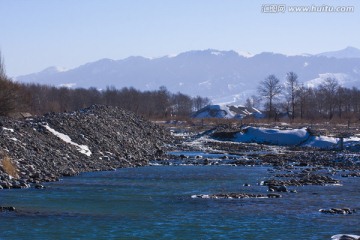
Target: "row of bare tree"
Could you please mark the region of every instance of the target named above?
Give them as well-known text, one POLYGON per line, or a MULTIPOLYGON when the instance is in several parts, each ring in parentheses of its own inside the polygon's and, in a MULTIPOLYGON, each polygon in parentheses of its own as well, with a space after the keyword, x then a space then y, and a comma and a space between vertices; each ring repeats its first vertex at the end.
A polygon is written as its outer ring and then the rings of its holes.
POLYGON ((335 78, 326 78, 321 84, 316 87, 307 87, 299 82, 297 74, 293 72, 289 72, 286 76, 286 80, 284 84, 274 75, 270 75, 261 82, 258 88, 259 96, 253 96, 247 99, 246 104, 249 107, 254 107, 259 108, 262 102, 264 105, 264 109, 268 117, 276 119, 285 114, 291 119, 308 119, 312 120, 319 119, 329 119, 337 118, 341 119, 360 118, 360 90, 354 87, 350 89, 340 86, 338 82, 335 78))
POLYGON ((118 89, 111 87, 101 91, 94 88, 86 89, 71 89, 63 87, 59 88, 50 86, 35 84, 22 84, 16 83, 8 79, 5 73, 3 62, 0 55, 0 115, 8 115, 15 112, 29 112, 33 114, 40 115, 49 112, 57 112, 72 111, 88 107, 94 104, 100 104, 118 106, 134 112, 147 118, 155 119, 153 118, 187 117, 194 111, 198 110, 210 103, 210 100, 199 96, 193 97, 180 93, 172 94, 164 87, 160 87, 159 90, 149 91, 140 91, 133 88, 128 88, 118 89))
POLYGON ((19 111, 24 111, 39 115, 49 112, 68 112, 88 107, 94 104, 99 104, 117 106, 134 112, 147 118, 153 119, 158 118, 162 119, 172 117, 188 117, 194 110, 198 110, 211 102, 208 98, 197 97, 193 98, 187 95, 181 93, 171 94, 164 86, 158 90, 142 92, 133 88, 126 88, 118 89, 111 87, 101 91, 94 88, 86 89, 81 88, 77 89, 61 88, 36 84, 16 84, 8 80, 0 80, 0 115, 7 115, 12 112, 19 111), (3 95, 6 96, 9 101, 3 101, 3 95), (4 88, 3 85, 10 86, 4 88))
POLYGON ((19 84, 14 83, 8 80, 5 70, 4 66, 4 62, 0 52, 0 116, 2 115, 6 115, 18 109, 22 109, 24 101, 22 99, 21 92, 20 94, 21 85, 19 84))
POLYGON ((160 87, 159 90, 149 91, 140 91, 133 88, 127 88, 117 89, 114 87, 108 87, 104 90, 98 90, 94 88, 85 89, 81 88, 75 89, 53 87, 35 84, 22 85, 26 92, 24 95, 29 97, 27 101, 30 105, 29 111, 36 114, 42 114, 48 112, 58 112, 71 111, 84 108, 94 104, 100 104, 120 107, 134 112, 147 118, 156 119, 154 118, 185 117, 190 115, 194 110, 198 110, 210 103, 209 99, 198 96, 194 98, 181 93, 172 94, 164 87, 160 87))

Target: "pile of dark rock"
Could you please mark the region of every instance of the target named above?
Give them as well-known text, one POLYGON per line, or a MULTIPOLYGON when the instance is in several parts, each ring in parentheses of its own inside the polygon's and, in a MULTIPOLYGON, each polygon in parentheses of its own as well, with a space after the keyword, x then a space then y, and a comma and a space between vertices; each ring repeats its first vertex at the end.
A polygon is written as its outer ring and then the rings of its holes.
POLYGON ((0 118, 0 188, 21 188, 30 187, 29 183, 37 183, 55 181, 64 176, 72 176, 83 172, 113 170, 117 168, 148 165, 149 160, 163 157, 165 144, 172 141, 171 136, 167 130, 132 113, 116 107, 94 105, 86 109, 69 113, 53 113, 31 119, 17 120, 6 118, 0 118), (10 176, 2 166, 1 161, 4 156, 8 156, 17 170, 17 176, 10 176))

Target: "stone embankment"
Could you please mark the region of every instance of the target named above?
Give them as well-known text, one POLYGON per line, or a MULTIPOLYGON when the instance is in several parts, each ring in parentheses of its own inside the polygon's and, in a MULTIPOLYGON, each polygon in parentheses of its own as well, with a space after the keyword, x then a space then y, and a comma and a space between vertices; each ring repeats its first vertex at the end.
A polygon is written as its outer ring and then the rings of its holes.
POLYGON ((148 161, 161 157, 164 153, 164 144, 171 141, 171 136, 165 129, 134 114, 116 107, 94 105, 86 109, 69 113, 53 113, 31 119, 21 120, 15 120, 7 118, 0 118, 0 188, 25 188, 31 185, 41 188, 41 182, 55 181, 64 176, 71 176, 83 172, 112 170, 123 167, 143 166, 148 164, 148 161))

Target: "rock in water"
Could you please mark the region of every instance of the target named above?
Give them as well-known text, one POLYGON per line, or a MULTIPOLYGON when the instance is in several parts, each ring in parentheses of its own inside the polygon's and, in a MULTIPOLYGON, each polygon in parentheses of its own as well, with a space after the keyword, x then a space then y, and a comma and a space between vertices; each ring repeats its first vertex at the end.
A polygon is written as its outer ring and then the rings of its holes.
POLYGON ((339 234, 332 236, 331 239, 334 240, 360 240, 360 236, 356 235, 348 234, 339 234))
POLYGON ((356 212, 356 210, 355 209, 345 208, 333 208, 329 209, 320 209, 319 212, 329 214, 344 214, 344 215, 348 214, 352 214, 356 212))
POLYGON ((0 212, 12 212, 16 210, 15 207, 9 206, 3 207, 5 206, 0 206, 0 212))
POLYGON ((253 198, 278 198, 282 196, 279 194, 270 194, 266 195, 260 194, 242 193, 221 193, 219 194, 206 194, 194 195, 190 196, 193 198, 218 199, 234 199, 253 198))
POLYGON ((281 198, 282 196, 282 195, 274 193, 269 193, 271 194, 267 194, 268 198, 281 198))

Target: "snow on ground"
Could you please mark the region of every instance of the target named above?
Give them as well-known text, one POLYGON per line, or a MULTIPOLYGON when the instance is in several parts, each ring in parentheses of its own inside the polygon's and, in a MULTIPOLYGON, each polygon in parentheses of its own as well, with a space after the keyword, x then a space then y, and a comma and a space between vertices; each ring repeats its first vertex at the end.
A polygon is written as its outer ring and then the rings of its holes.
MULTIPOLYGON (((324 149, 330 149, 334 148, 339 147, 340 143, 340 139, 339 138, 323 136, 313 136, 308 132, 306 128, 296 129, 289 129, 285 130, 265 128, 248 127, 243 129, 243 132, 237 133, 234 139, 235 142, 252 143, 267 144, 285 146, 295 146, 312 147, 324 149)), ((355 144, 360 144, 360 138, 356 137, 352 137, 348 138, 344 138, 344 147, 351 146, 355 144)))
POLYGON ((319 77, 311 80, 306 81, 305 84, 308 87, 315 88, 324 83, 325 80, 329 78, 335 78, 341 86, 347 86, 347 83, 349 83, 353 81, 351 77, 347 74, 343 73, 322 73, 324 74, 319 74, 319 77))
POLYGON ((14 129, 3 127, 2 126, 3 130, 7 131, 14 132, 14 129))
POLYGON ((262 113, 258 110, 254 108, 250 109, 242 105, 217 104, 215 105, 209 105, 203 108, 196 112, 193 116, 195 118, 218 118, 233 119, 233 118, 237 119, 241 119, 245 117, 246 116, 254 115, 256 117, 260 117, 262 113))
POLYGON ((230 110, 226 105, 209 105, 202 110, 204 111, 199 112, 196 116, 196 118, 234 118, 235 116, 236 115, 232 112, 230 110))
POLYGON ((58 132, 54 129, 49 126, 50 125, 44 125, 45 128, 50 132, 65 142, 70 144, 76 146, 79 152, 88 156, 92 156, 90 155, 92 154, 88 146, 84 145, 80 145, 72 141, 70 137, 68 135, 58 132))
POLYGON ((338 143, 339 139, 338 138, 322 136, 312 136, 303 144, 302 145, 302 146, 307 147, 312 147, 324 149, 329 149, 335 147, 338 143))
POLYGON ((297 145, 302 143, 306 141, 310 136, 310 135, 305 128, 300 129, 288 130, 269 129, 265 128, 259 128, 249 127, 243 130, 245 132, 236 134, 235 141, 248 143, 252 142, 269 144, 286 146, 293 145, 297 145))

